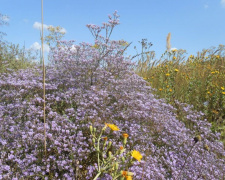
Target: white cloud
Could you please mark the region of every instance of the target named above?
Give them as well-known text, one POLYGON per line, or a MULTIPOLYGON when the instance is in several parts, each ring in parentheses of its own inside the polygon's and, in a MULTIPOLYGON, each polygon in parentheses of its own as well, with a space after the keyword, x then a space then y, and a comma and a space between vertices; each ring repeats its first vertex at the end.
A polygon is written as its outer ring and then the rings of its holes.
POLYGON ((225 7, 225 0, 221 0, 221 4, 224 9, 225 7))
MULTIPOLYGON (((41 49, 41 45, 37 42, 36 42, 32 44, 30 48, 34 50, 40 50, 41 49)), ((46 44, 44 44, 44 52, 49 52, 50 50, 49 46, 46 44)))
POLYGON ((174 47, 174 48, 169 49, 172 50, 170 51, 176 50, 178 49, 174 47))
MULTIPOLYGON (((33 28, 40 30, 42 29, 42 24, 38 22, 36 22, 33 24, 33 28)), ((48 29, 48 25, 44 24, 43 25, 43 29, 47 29, 46 30, 48 29)))
MULTIPOLYGON (((33 28, 40 30, 42 29, 42 24, 40 22, 36 22, 33 24, 33 28)), ((43 29, 46 30, 50 27, 51 27, 55 28, 53 27, 55 26, 43 24, 43 29)), ((61 27, 61 28, 60 32, 65 33, 67 32, 65 28, 61 27)))
POLYGON ((65 28, 62 28, 61 31, 62 33, 66 33, 67 32, 65 28))
POLYGON ((72 45, 70 49, 72 51, 70 52, 76 53, 77 51, 76 47, 74 46, 76 45, 72 45))

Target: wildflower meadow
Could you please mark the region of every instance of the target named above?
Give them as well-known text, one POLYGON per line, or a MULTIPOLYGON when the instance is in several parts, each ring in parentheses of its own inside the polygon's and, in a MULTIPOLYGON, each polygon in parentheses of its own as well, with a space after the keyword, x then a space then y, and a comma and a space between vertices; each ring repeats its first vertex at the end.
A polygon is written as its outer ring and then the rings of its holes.
POLYGON ((45 95, 46 106, 45 111, 46 121, 44 125, 43 104, 43 75, 42 67, 37 63, 29 63, 23 60, 13 61, 13 63, 25 63, 14 68, 6 56, 1 55, 0 92, 0 179, 6 180, 10 179, 17 180, 33 179, 42 180, 52 179, 79 180, 89 179, 94 180, 153 180, 170 179, 176 180, 225 179, 225 150, 221 136, 221 127, 224 127, 225 90, 224 77, 224 54, 218 54, 208 56, 190 57, 185 62, 184 55, 178 51, 171 51, 164 54, 161 61, 152 66, 146 54, 145 60, 138 63, 133 62, 125 53, 130 44, 125 41, 115 41, 110 39, 111 32, 119 23, 119 15, 115 11, 106 22, 100 26, 91 24, 86 25, 94 37, 95 43, 82 43, 78 44, 74 41, 58 41, 56 46, 52 47, 49 55, 50 63, 46 66, 45 95), (44 148, 46 140, 46 152, 44 148), (46 129, 46 138, 44 134, 46 129))

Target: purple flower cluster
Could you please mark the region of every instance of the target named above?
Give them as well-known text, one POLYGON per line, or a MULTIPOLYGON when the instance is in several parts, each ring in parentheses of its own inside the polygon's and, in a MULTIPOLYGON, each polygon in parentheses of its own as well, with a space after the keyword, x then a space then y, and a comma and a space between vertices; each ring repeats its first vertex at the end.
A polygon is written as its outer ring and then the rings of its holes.
MULTIPOLYGON (((104 29, 108 31, 119 24, 117 12, 109 18, 109 22, 100 27, 93 25, 87 25, 96 39, 96 43, 100 48, 95 48, 92 44, 83 43, 75 46, 73 41, 63 42, 51 52, 52 65, 46 68, 46 117, 47 155, 44 157, 44 139, 42 70, 38 66, 33 69, 22 70, 9 74, 0 74, 0 179, 19 179, 23 178, 40 179, 92 179, 96 174, 96 154, 91 146, 92 142, 88 126, 103 127, 105 122, 115 124, 120 128, 120 132, 115 132, 111 138, 113 145, 112 151, 116 151, 120 145, 117 140, 121 139, 121 131, 129 134, 127 149, 140 151, 143 156, 142 160, 131 165, 129 171, 134 172, 135 179, 223 179, 225 175, 225 152, 223 144, 219 142, 219 136, 212 133, 210 129, 210 125, 203 117, 201 112, 196 112, 188 105, 177 102, 183 119, 177 115, 177 108, 171 106, 162 99, 158 99, 153 95, 153 91, 144 80, 132 71, 134 64, 128 59, 123 56, 123 48, 118 41, 109 41, 108 37, 104 38, 99 34, 104 29), (193 140, 197 135, 202 137, 199 141, 193 140)), ((111 179, 110 175, 106 174, 98 179, 111 179)))

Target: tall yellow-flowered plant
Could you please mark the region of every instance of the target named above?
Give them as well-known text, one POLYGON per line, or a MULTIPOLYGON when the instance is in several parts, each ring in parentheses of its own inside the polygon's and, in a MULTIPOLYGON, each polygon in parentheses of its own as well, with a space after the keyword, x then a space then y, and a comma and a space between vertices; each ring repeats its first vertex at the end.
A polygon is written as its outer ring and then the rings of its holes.
POLYGON ((92 127, 94 126, 90 126, 90 130, 92 137, 92 143, 97 154, 97 174, 94 178, 94 180, 97 180, 97 178, 105 174, 107 174, 111 175, 112 179, 115 180, 119 178, 122 180, 132 180, 133 173, 128 171, 129 167, 132 165, 135 160, 141 161, 142 157, 141 153, 139 151, 135 150, 131 151, 131 152, 126 149, 127 140, 129 136, 126 132, 122 134, 123 140, 123 146, 120 146, 120 147, 117 151, 113 153, 110 149, 112 149, 112 142, 108 141, 108 137, 104 135, 107 128, 110 128, 110 133, 120 130, 118 126, 109 123, 105 123, 105 125, 102 129, 99 135, 97 135, 96 130, 97 129, 92 127))

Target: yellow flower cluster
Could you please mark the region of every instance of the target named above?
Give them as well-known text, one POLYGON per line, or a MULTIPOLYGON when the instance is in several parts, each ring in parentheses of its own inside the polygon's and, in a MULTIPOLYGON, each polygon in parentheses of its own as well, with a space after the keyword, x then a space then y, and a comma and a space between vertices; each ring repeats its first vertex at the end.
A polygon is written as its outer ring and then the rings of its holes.
POLYGON ((219 74, 219 71, 215 70, 217 71, 212 71, 211 74, 219 74))

